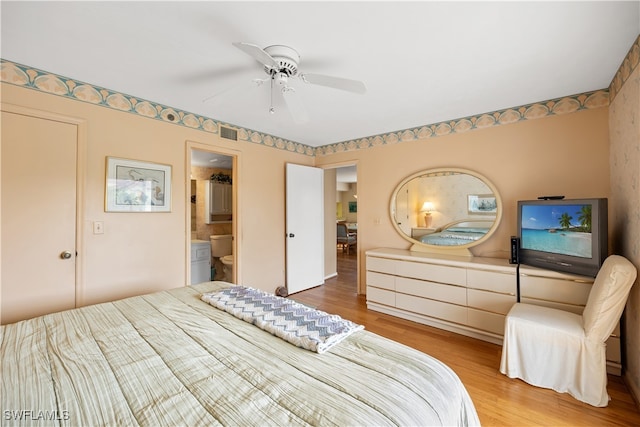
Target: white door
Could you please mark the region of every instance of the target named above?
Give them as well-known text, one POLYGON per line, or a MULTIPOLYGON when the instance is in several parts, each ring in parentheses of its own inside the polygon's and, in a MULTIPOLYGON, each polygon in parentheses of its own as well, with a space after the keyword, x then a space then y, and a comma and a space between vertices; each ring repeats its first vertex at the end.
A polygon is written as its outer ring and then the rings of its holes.
POLYGON ((287 290, 289 294, 302 291, 323 284, 324 280, 324 217, 323 200, 324 196, 323 179, 324 173, 323 169, 292 164, 286 164, 286 278, 287 290))
POLYGON ((411 224, 409 218, 409 210, 408 189, 404 188, 397 193, 395 205, 395 219, 398 226, 407 236, 412 236, 411 229, 411 224))
POLYGON ((2 127, 1 138, 1 249, 2 253, 0 282, 1 288, 1 323, 5 324, 40 315, 75 307, 76 275, 76 185, 77 125, 3 111, 1 118, 2 127))

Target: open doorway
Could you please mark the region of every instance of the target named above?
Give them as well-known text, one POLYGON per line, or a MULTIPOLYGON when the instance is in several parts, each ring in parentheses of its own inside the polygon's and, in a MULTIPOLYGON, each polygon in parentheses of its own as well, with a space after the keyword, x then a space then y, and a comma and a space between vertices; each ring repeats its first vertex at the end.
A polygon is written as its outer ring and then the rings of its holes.
POLYGON ((190 283, 193 284, 211 280, 221 280, 236 283, 236 274, 235 226, 234 197, 234 172, 235 156, 217 152, 200 149, 191 149, 190 188, 190 228, 191 266, 190 283))
POLYGON ((349 288, 356 292, 358 287, 359 254, 358 247, 358 203, 357 168, 356 164, 340 164, 326 167, 326 176, 331 178, 334 183, 333 191, 328 191, 325 204, 332 207, 325 211, 327 216, 325 224, 333 224, 332 232, 327 234, 327 248, 334 248, 330 251, 326 251, 325 267, 328 273, 326 283, 340 282, 344 286, 348 281, 349 288))
POLYGON ((355 165, 349 166, 336 168, 336 221, 347 224, 350 232, 357 232, 357 169, 355 165))

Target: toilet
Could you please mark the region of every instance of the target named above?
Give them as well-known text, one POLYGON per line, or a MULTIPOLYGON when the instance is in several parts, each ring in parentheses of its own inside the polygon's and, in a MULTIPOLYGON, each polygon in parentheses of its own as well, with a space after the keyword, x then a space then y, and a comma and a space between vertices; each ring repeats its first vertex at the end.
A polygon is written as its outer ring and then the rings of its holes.
POLYGON ((233 282, 233 268, 234 256, 232 254, 221 257, 221 262, 223 266, 224 280, 228 282, 233 282))
POLYGON ((211 248, 212 264, 216 266, 216 271, 220 271, 224 274, 222 276, 217 274, 214 280, 222 280, 232 282, 233 280, 233 253, 232 234, 227 234, 223 235, 210 235, 211 248))

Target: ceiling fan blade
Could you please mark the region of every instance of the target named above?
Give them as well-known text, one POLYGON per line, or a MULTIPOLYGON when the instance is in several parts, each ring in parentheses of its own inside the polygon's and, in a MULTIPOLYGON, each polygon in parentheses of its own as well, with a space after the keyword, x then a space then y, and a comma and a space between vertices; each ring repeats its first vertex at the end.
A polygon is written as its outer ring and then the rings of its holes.
POLYGON ((234 66, 228 66, 216 68, 212 68, 191 72, 193 73, 183 73, 178 78, 181 83, 192 84, 196 84, 204 82, 209 82, 230 77, 236 77, 240 74, 244 74, 255 73, 255 68, 239 65, 234 66))
POLYGON ((205 103, 211 101, 212 99, 220 97, 228 92, 235 91, 239 89, 251 87, 256 87, 262 85, 265 81, 269 80, 268 78, 266 79, 254 79, 250 82, 252 83, 242 82, 230 86, 215 93, 203 99, 202 102, 205 103))
POLYGON ((366 92, 366 88, 363 82, 355 80, 316 74, 304 73, 306 74, 300 74, 300 78, 306 83, 319 85, 356 93, 363 94, 366 92))
POLYGON ((300 96, 292 87, 284 86, 281 91, 283 97, 286 105, 295 122, 299 124, 303 124, 309 121, 308 115, 305 107, 300 96))
POLYGON ((271 68, 278 69, 278 62, 266 52, 261 48, 255 45, 247 43, 239 42, 233 42, 232 44, 236 47, 252 57, 262 64, 271 68))

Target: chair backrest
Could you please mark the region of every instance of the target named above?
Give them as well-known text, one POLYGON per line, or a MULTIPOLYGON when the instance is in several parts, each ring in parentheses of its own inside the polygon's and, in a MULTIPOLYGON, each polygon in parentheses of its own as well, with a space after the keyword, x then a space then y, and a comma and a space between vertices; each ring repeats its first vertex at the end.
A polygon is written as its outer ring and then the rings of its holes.
POLYGON ((337 237, 341 237, 346 238, 348 235, 348 230, 346 224, 340 223, 338 223, 337 226, 337 237))
POLYGON ((637 271, 634 265, 624 257, 616 255, 611 255, 605 261, 600 269, 590 292, 587 303, 583 312, 583 323, 586 337, 604 342, 610 336, 621 316, 631 288, 637 276, 637 271))

